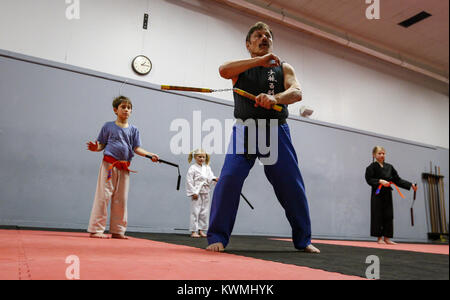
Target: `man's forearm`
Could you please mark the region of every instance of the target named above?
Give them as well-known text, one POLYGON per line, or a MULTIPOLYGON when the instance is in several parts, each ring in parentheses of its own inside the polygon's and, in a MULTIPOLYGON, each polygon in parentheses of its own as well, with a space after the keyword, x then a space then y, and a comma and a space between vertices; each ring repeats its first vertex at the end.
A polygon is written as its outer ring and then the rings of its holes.
POLYGON ((226 79, 231 79, 246 71, 247 70, 260 65, 260 59, 261 58, 257 57, 255 58, 254 58, 239 60, 226 63, 220 66, 219 70, 220 76, 226 79))
POLYGON ((301 87, 292 87, 287 90, 283 92, 276 95, 275 94, 275 98, 278 104, 284 104, 286 105, 294 103, 302 100, 302 92, 300 88, 301 87))

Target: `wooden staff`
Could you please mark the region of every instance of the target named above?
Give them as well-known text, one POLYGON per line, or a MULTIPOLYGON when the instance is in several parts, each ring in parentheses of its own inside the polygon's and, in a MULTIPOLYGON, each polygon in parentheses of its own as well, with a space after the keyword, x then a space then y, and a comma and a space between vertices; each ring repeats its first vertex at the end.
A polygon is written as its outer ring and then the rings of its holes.
POLYGON ((442 215, 442 219, 443 229, 442 233, 443 233, 447 234, 448 232, 446 224, 447 224, 446 217, 445 203, 445 199, 444 182, 443 177, 439 177, 441 176, 440 169, 440 167, 438 167, 439 185, 439 187, 441 195, 441 204, 442 210, 441 208, 442 215))
POLYGON ((431 232, 434 232, 433 215, 432 211, 431 190, 431 180, 430 175, 426 173, 427 184, 427 188, 429 212, 431 229, 431 232))
POLYGON ((437 220, 439 233, 442 233, 443 231, 442 217, 441 208, 441 197, 439 187, 439 179, 437 170, 437 166, 435 166, 435 184, 436 202, 437 220))
POLYGON ((433 171, 431 176, 433 185, 432 184, 433 197, 434 211, 435 229, 436 231, 434 232, 439 233, 440 231, 440 225, 439 216, 440 218, 439 211, 439 197, 438 193, 436 189, 437 185, 437 179, 433 171))
POLYGON ((430 174, 428 175, 429 191, 429 197, 430 213, 432 232, 434 233, 436 232, 435 219, 434 199, 434 191, 433 186, 434 186, 433 182, 432 173, 432 164, 430 161, 430 174))
POLYGON ((436 171, 432 177, 433 179, 433 185, 434 199, 435 211, 436 231, 437 233, 441 232, 440 216, 439 205, 439 194, 437 188, 438 186, 437 181, 438 183, 437 172, 437 168, 436 171))
POLYGON ((431 230, 431 220, 430 218, 431 214, 429 204, 429 194, 430 196, 429 189, 429 180, 427 174, 428 173, 424 173, 423 172, 422 177, 424 183, 424 187, 425 199, 424 197, 425 203, 425 208, 427 225, 427 229, 431 230), (428 200, 428 204, 427 206, 427 202, 428 200))

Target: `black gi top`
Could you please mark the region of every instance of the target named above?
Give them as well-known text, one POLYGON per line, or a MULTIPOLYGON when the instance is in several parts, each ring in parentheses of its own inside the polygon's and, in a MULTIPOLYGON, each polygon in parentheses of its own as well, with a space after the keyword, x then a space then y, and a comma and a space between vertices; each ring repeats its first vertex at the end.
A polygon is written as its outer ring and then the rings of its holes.
MULTIPOLYGON (((251 68, 240 74, 237 81, 233 87, 238 88, 257 96, 262 93, 274 95, 285 91, 284 82, 284 74, 282 66, 283 62, 280 66, 271 68, 259 67, 251 68)), ((244 121, 248 119, 277 119, 284 123, 288 115, 287 105, 277 104, 284 108, 279 112, 272 109, 269 110, 262 107, 254 107, 254 102, 236 93, 233 93, 235 105, 234 112, 234 117, 244 121)))
MULTIPOLYGON (((410 190, 412 183, 409 182, 400 178, 397 172, 393 166, 386 162, 382 168, 378 162, 374 162, 366 168, 365 178, 367 182, 372 188, 372 196, 374 196, 377 189, 379 185, 379 179, 382 179, 391 182, 395 183, 397 186, 405 189, 410 190)), ((382 186, 381 190, 379 195, 387 191, 391 191, 393 187, 386 187, 382 186)))

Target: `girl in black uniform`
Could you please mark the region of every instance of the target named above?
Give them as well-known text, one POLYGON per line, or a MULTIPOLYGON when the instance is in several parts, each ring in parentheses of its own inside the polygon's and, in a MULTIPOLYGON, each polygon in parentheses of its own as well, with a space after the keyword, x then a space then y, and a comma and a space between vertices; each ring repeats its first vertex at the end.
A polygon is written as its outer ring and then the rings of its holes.
POLYGON ((372 154, 374 159, 374 162, 366 168, 365 177, 368 184, 372 187, 371 198, 371 236, 377 237, 380 244, 396 244, 391 239, 393 236, 393 215, 392 192, 391 184, 393 183, 399 187, 410 190, 411 186, 415 192, 417 190, 417 186, 407 181, 400 178, 396 170, 391 164, 385 163, 385 149, 379 145, 373 148, 372 154))

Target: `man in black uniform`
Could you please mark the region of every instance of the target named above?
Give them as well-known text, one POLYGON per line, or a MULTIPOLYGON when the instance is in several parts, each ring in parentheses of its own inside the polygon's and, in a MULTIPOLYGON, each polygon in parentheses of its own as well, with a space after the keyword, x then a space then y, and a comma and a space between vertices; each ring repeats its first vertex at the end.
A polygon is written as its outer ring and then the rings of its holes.
POLYGON ((234 87, 257 95, 255 103, 234 92, 234 99, 235 105, 234 116, 238 120, 233 128, 233 135, 220 176, 220 180, 216 186, 212 201, 207 250, 214 251, 223 251, 227 245, 234 225, 243 183, 254 164, 257 156, 263 162, 264 156, 259 149, 252 155, 249 148, 250 132, 240 121, 254 120, 258 122, 264 120, 268 125, 270 120, 276 120, 277 141, 271 141, 271 145, 275 144, 277 148, 269 150, 277 154, 277 160, 264 165, 264 169, 266 176, 270 182, 292 228, 292 235, 295 248, 310 253, 321 253, 318 249, 311 244, 311 227, 308 204, 305 193, 305 188, 298 164, 297 156, 290 137, 289 127, 286 121, 288 114, 287 105, 302 100, 302 93, 293 68, 288 64, 280 61, 279 57, 272 53, 273 41, 273 35, 268 25, 259 22, 250 28, 246 40, 246 46, 252 58, 233 61, 223 64, 219 70, 222 77, 226 79, 231 79, 234 87), (239 145, 232 145, 234 140, 238 143, 244 140, 245 154, 236 152, 239 145), (272 109, 275 104, 282 107, 281 112, 272 109))

